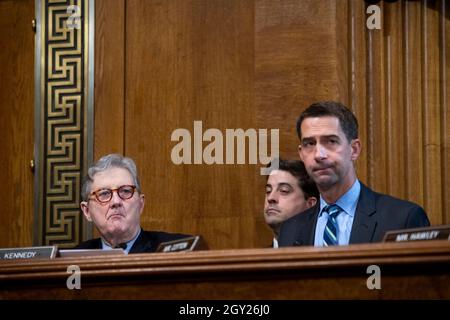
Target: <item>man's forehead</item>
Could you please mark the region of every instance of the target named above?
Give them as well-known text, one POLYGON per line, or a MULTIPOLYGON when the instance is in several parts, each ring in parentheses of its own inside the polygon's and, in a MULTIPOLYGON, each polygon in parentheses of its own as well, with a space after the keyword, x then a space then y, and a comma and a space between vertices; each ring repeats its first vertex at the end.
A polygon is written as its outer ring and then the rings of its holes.
POLYGON ((281 169, 276 169, 278 170, 272 170, 268 178, 268 184, 273 183, 278 183, 278 184, 282 183, 291 184, 292 182, 297 180, 298 179, 289 172, 281 169))
POLYGON ((324 116, 322 117, 313 117, 304 119, 301 125, 301 132, 303 138, 308 137, 312 137, 316 135, 324 136, 339 135, 343 134, 343 132, 338 118, 331 116, 324 116))
POLYGON ((117 167, 113 167, 96 173, 93 177, 93 184, 94 186, 98 185, 102 187, 103 185, 107 186, 113 184, 128 184, 132 183, 132 176, 130 172, 126 169, 117 167))

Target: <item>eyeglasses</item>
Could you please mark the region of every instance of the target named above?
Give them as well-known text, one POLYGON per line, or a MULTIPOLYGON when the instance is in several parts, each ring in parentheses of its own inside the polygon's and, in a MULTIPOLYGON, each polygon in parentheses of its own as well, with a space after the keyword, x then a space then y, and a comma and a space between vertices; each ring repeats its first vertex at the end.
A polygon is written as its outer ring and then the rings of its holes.
POLYGON ((118 195, 122 200, 126 200, 132 198, 134 194, 136 187, 137 186, 131 185, 123 185, 118 188, 114 189, 106 189, 108 188, 99 189, 95 191, 94 191, 89 195, 95 195, 95 197, 100 203, 104 203, 109 202, 112 198, 114 190, 115 191, 116 191, 118 195))

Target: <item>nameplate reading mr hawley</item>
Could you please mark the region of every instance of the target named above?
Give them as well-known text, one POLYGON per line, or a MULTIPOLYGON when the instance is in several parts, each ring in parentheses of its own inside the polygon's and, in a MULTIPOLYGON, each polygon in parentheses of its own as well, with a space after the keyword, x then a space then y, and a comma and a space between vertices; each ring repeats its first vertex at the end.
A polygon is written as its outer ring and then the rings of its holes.
POLYGON ((384 237, 383 242, 398 242, 413 241, 436 240, 450 240, 450 225, 443 225, 439 226, 432 226, 428 227, 416 228, 402 230, 398 230, 386 232, 384 237))
POLYGON ((14 248, 10 248, 0 249, 0 260, 6 260, 25 259, 48 258, 55 258, 57 250, 57 246, 43 246, 41 247, 36 247, 14 248))

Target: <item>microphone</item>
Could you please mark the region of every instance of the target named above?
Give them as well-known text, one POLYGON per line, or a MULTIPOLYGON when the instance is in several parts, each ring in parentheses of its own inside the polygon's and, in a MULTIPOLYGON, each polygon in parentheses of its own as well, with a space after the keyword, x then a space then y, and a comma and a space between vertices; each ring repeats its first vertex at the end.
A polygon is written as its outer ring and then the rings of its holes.
POLYGON ((201 236, 191 236, 193 237, 188 237, 175 240, 161 243, 157 248, 156 252, 173 252, 188 251, 207 250, 208 246, 201 236))

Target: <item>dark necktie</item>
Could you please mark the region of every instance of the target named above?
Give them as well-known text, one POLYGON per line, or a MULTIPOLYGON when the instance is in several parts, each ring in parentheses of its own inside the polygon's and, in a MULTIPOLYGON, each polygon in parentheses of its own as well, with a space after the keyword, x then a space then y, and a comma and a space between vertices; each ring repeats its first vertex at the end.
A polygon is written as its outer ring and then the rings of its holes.
POLYGON ((121 243, 117 245, 113 248, 115 249, 122 248, 120 249, 126 250, 127 246, 127 243, 121 243))
POLYGON ((328 213, 328 218, 323 237, 323 244, 324 246, 328 246, 337 245, 338 243, 338 225, 336 219, 336 218, 342 211, 342 210, 338 205, 334 204, 332 205, 328 205, 322 210, 328 213))

